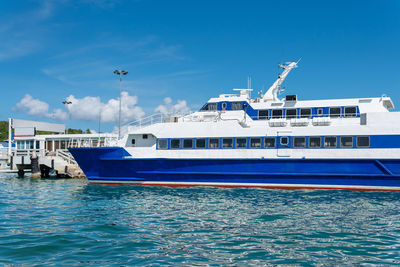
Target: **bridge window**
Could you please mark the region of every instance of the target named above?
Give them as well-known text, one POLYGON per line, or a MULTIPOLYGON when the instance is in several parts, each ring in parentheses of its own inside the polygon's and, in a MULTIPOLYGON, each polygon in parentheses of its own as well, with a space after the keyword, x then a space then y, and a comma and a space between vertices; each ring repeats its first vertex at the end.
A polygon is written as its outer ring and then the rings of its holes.
POLYGON ((325 137, 324 147, 325 146, 327 148, 333 148, 337 147, 337 138, 333 136, 328 136, 330 137, 325 137))
POLYGON ((258 119, 260 120, 264 120, 268 119, 269 113, 269 111, 267 110, 259 110, 258 113, 258 119))
POLYGON ((305 148, 306 144, 306 141, 305 137, 294 137, 294 147, 297 148, 305 148))
POLYGON ((329 116, 332 117, 340 117, 341 113, 341 108, 339 107, 331 107, 329 110, 329 116))
POLYGON ((272 111, 272 118, 282 118, 283 116, 283 110, 281 109, 275 109, 273 110, 272 111))
POLYGON ((135 139, 132 139, 131 142, 132 145, 135 145, 136 141, 135 139))
POLYGON ((250 147, 253 148, 261 148, 261 138, 251 138, 250 141, 250 147))
POLYGON ((202 109, 202 111, 216 111, 217 109, 217 103, 209 103, 205 105, 202 109))
POLYGON ((353 137, 349 136, 343 136, 341 137, 340 138, 340 143, 341 147, 353 147, 353 137))
POLYGON ((233 148, 233 139, 231 138, 225 138, 223 139, 222 140, 222 147, 225 148, 233 148))
POLYGON ((311 109, 307 108, 308 109, 300 109, 300 117, 303 118, 310 118, 311 116, 311 109))
POLYGON ((148 135, 147 134, 143 134, 142 137, 144 139, 148 139, 148 135))
POLYGON ((287 109, 286 112, 286 118, 297 118, 297 109, 287 109))
POLYGON ((219 139, 215 138, 211 138, 213 139, 209 139, 209 148, 219 148, 219 139))
POLYGON ((286 146, 289 144, 289 138, 287 137, 281 137, 280 140, 280 144, 286 146))
POLYGON ((180 148, 180 139, 171 139, 170 147, 173 149, 177 149, 180 148))
POLYGON ((205 148, 206 146, 206 139, 196 139, 196 148, 205 148))
POLYGON ((236 148, 247 148, 247 139, 245 138, 236 138, 236 148))
POLYGON ((322 116, 323 114, 323 110, 324 109, 321 108, 317 109, 317 114, 318 116, 322 116))
POLYGON ((161 149, 167 149, 168 147, 168 140, 166 139, 159 139, 158 142, 158 148, 161 149))
POLYGON ((275 146, 275 140, 277 140, 273 137, 266 137, 264 140, 264 147, 267 148, 274 148, 275 146))
POLYGON ((184 139, 183 142, 183 147, 184 149, 193 148, 193 140, 191 139, 184 139))
POLYGON ((347 117, 356 117, 357 115, 357 108, 355 107, 345 107, 345 112, 344 116, 347 117))
POLYGON ((232 102, 232 110, 243 110, 243 103, 241 102, 232 102))
POLYGON ((320 148, 321 146, 321 137, 309 137, 309 147, 312 148, 320 148))
POLYGON ((369 147, 370 145, 370 137, 368 136, 360 136, 358 137, 357 138, 357 147, 369 147))

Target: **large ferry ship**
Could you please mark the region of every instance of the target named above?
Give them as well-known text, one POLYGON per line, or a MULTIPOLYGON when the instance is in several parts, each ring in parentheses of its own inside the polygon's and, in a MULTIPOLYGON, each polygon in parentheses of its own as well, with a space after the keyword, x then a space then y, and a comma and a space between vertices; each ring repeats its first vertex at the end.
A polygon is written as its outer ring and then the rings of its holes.
POLYGON ((287 95, 280 100, 279 94, 283 82, 291 70, 297 67, 297 62, 290 62, 279 66, 284 70, 267 92, 255 98, 251 98, 251 89, 234 89, 238 94, 223 94, 211 99, 198 111, 187 115, 162 118, 158 120, 153 116, 130 127, 128 132, 115 147, 71 148, 70 151, 88 178, 90 183, 185 186, 255 187, 289 189, 340 189, 363 190, 400 190, 400 112, 390 111, 394 106, 392 100, 386 96, 367 98, 316 100, 304 101, 298 100, 296 95, 287 95))

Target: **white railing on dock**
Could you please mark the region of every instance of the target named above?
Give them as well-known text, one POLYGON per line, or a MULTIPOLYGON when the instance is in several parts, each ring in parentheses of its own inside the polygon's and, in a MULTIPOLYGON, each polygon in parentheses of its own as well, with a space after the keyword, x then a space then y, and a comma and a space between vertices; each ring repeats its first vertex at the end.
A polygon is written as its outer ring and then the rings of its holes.
POLYGON ((56 156, 59 157, 65 161, 69 164, 72 164, 77 165, 77 163, 71 154, 67 149, 58 149, 56 152, 56 156))

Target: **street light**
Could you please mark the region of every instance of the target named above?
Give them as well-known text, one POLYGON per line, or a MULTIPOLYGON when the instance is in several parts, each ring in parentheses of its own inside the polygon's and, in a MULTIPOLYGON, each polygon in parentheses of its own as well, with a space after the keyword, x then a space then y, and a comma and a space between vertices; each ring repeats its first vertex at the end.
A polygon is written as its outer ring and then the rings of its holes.
MULTIPOLYGON (((73 103, 70 101, 64 100, 62 103, 64 104, 67 110, 68 114, 67 123, 68 121, 69 115, 70 115, 69 111, 67 107, 70 103, 71 104, 73 103)), ((67 124, 66 122, 66 127, 65 134, 69 133, 68 132, 68 129, 67 124)))
POLYGON ((122 87, 122 76, 120 75, 127 75, 128 73, 127 71, 123 70, 116 70, 115 69, 114 74, 119 75, 120 81, 120 89, 119 106, 119 118, 118 123, 119 121, 118 139, 120 139, 121 135, 121 105, 122 87))

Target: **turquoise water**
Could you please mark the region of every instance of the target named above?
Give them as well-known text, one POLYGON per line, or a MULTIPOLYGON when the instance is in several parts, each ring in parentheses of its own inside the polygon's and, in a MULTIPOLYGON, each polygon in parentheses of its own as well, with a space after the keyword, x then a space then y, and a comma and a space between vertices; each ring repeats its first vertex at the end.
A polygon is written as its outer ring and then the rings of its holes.
POLYGON ((36 180, 28 178, 21 179, 3 175, 0 179, 0 263, 20 265, 82 265, 86 266, 113 265, 255 265, 271 264, 324 265, 387 264, 399 265, 400 261, 400 192, 367 192, 308 190, 285 191, 281 190, 198 188, 183 188, 87 185, 86 180, 36 180))

